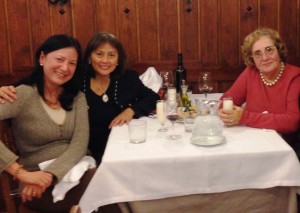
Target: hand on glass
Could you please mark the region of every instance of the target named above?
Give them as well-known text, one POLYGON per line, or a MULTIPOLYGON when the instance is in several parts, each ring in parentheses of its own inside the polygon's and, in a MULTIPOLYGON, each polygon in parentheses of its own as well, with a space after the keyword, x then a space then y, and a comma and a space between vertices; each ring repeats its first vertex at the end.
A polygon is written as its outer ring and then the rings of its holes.
POLYGON ((218 114, 220 118, 226 126, 234 126, 239 125, 240 120, 242 116, 243 112, 244 109, 240 107, 236 106, 233 106, 233 110, 231 114, 229 114, 223 111, 223 109, 219 109, 218 112, 218 114))

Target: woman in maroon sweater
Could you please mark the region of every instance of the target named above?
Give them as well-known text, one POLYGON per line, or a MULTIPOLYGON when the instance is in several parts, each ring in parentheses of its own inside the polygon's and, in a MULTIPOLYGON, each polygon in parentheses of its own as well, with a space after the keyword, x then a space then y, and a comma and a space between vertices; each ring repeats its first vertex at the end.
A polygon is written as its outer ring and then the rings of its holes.
POLYGON ((221 108, 219 111, 219 116, 224 123, 228 126, 245 125, 256 128, 263 128, 276 130, 280 133, 288 133, 295 132, 299 127, 299 102, 300 80, 300 68, 286 63, 287 59, 287 50, 277 31, 267 28, 261 28, 248 35, 245 39, 242 48, 242 52, 244 61, 247 66, 229 90, 222 97, 229 96, 233 97, 234 107, 233 114, 226 114, 221 108), (242 107, 243 103, 246 106, 242 107))

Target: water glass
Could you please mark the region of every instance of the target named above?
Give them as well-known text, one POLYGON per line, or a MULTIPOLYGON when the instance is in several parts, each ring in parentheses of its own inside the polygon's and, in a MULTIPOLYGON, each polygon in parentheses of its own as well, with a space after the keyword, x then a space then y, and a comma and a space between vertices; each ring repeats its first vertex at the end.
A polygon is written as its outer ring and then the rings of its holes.
POLYGON ((185 132, 187 132, 191 133, 193 129, 194 125, 194 120, 196 120, 192 117, 190 116, 186 116, 188 117, 184 118, 184 128, 185 132))
POLYGON ((222 109, 224 113, 231 114, 232 114, 233 110, 233 101, 232 97, 227 96, 223 98, 223 109, 222 109))
POLYGON ((147 123, 145 120, 131 120, 129 124, 128 122, 129 138, 131 143, 137 144, 142 143, 146 141, 146 137, 147 123))

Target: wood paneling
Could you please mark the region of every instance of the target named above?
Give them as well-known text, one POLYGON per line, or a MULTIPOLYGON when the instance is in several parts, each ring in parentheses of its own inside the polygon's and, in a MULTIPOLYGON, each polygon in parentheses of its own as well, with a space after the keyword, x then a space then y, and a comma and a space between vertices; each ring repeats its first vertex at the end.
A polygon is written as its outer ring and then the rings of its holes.
POLYGON ((50 17, 50 9, 47 2, 48 1, 32 0, 28 2, 28 9, 29 25, 28 23, 29 29, 29 33, 31 41, 31 61, 35 60, 34 59, 34 55, 36 50, 39 46, 41 42, 51 35, 51 25, 49 21, 50 17))
POLYGON ((177 54, 179 50, 180 52, 179 33, 179 22, 178 24, 179 16, 177 4, 178 1, 159 1, 158 7, 159 5, 158 15, 159 19, 158 23, 159 29, 160 55, 160 60, 163 61, 175 61, 177 58, 177 54))
MULTIPOLYGON (((117 27, 116 16, 120 15, 116 13, 116 9, 117 1, 118 1, 119 4, 121 2, 119 0, 94 0, 94 10, 88 12, 92 12, 95 17, 95 32, 97 33, 103 31, 110 32, 116 34, 117 34, 117 27)), ((81 7, 85 7, 83 1, 80 1, 81 7)), ((91 24, 88 22, 86 22, 87 25, 91 24)), ((87 11, 82 12, 85 14, 87 11)))
POLYGON ((201 37, 200 46, 201 56, 200 60, 204 66, 217 66, 219 63, 219 38, 218 40, 219 32, 219 27, 218 23, 219 19, 219 7, 218 0, 202 1, 204 0, 200 1, 200 39, 201 37))
POLYGON ((139 57, 138 61, 154 61, 158 60, 159 52, 159 42, 158 33, 159 28, 157 22, 158 24, 158 16, 156 8, 158 8, 158 1, 152 0, 146 0, 144 1, 137 1, 138 21, 138 33, 139 57), (154 9, 149 9, 152 8, 154 9))
POLYGON ((0 56, 1 60, 0 65, 0 74, 5 75, 7 75, 11 73, 12 71, 9 67, 10 62, 10 58, 11 54, 10 53, 9 42, 7 36, 8 32, 7 19, 6 14, 7 16, 6 9, 7 8, 5 2, 6 1, 0 1, 0 51, 0 56))
POLYGON ((22 0, 18 1, 7 1, 8 25, 8 36, 11 50, 10 55, 11 53, 11 62, 12 70, 16 69, 20 66, 25 66, 31 63, 31 46, 30 48, 31 43, 29 39, 29 17, 28 17, 26 0, 22 0))
POLYGON ((177 52, 182 52, 184 57, 184 60, 193 60, 197 61, 200 57, 199 51, 200 49, 200 43, 198 42, 200 37, 200 27, 198 23, 200 10, 199 12, 199 1, 191 1, 190 7, 191 11, 190 12, 186 11, 187 6, 184 0, 179 5, 179 20, 180 40, 179 51, 177 52))
POLYGON ((135 4, 135 0, 125 0, 127 1, 122 1, 117 4, 117 18, 116 16, 118 26, 117 29, 119 29, 117 35, 122 42, 128 56, 128 61, 129 63, 133 63, 138 60, 139 56, 138 57, 139 53, 138 51, 139 49, 138 44, 139 46, 138 34, 137 29, 138 29, 137 25, 139 24, 137 23, 138 17, 138 5, 135 4))
MULTIPOLYGON (((93 1, 85 1, 84 7, 83 8, 82 1, 83 0, 73 0, 72 2, 72 6, 73 26, 73 33, 74 35, 81 43, 82 48, 85 49, 87 45, 88 40, 94 35, 95 29, 95 21, 96 17, 94 11, 94 5, 93 1)), ((41 0, 37 0, 35 1, 39 1, 41 0)))
POLYGON ((241 58, 240 46, 245 36, 260 26, 272 27, 279 31, 289 50, 289 62, 300 67, 300 0, 247 0, 134 0, 70 0, 65 6, 49 4, 47 0, 20 0, 16 1, 0 0, 0 84, 11 83, 29 72, 32 66, 36 49, 43 40, 52 34, 63 33, 72 35, 78 39, 84 49, 92 35, 101 31, 107 31, 116 34, 123 44, 128 56, 129 67, 135 69, 140 73, 144 72, 149 66, 155 67, 158 71, 175 69, 177 62, 177 52, 183 52, 184 65, 188 71, 188 82, 196 87, 199 71, 212 71, 215 83, 215 91, 226 91, 245 66, 241 58), (190 1, 190 13, 186 10, 190 1), (58 13, 62 9, 66 10, 64 14, 58 13))

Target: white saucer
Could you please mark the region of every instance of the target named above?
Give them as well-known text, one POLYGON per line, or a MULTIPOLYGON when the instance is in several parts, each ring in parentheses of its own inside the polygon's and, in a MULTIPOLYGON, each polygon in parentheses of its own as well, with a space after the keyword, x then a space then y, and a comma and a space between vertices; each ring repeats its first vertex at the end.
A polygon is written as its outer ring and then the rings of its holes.
POLYGON ((184 120, 182 119, 178 119, 177 118, 176 123, 182 123, 180 124, 184 123, 184 120))
POLYGON ((191 143, 196 144, 194 145, 205 146, 215 146, 221 144, 225 142, 225 137, 223 136, 202 136, 198 135, 196 136, 192 136, 190 139, 191 143))

